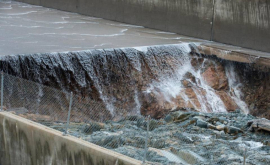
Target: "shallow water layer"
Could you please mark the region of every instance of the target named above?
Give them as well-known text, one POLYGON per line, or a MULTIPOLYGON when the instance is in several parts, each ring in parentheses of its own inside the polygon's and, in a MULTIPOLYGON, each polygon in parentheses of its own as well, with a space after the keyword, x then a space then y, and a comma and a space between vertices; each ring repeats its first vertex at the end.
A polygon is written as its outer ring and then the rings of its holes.
MULTIPOLYGON (((23 54, 37 53, 54 52, 72 51, 93 49, 108 48, 130 47, 137 46, 159 45, 166 44, 173 44, 183 42, 179 39, 187 38, 180 35, 149 29, 143 27, 125 24, 92 17, 85 16, 74 13, 67 12, 16 2, 0 1, 0 55, 23 54)), ((201 41, 198 39, 188 39, 186 40, 201 41)))

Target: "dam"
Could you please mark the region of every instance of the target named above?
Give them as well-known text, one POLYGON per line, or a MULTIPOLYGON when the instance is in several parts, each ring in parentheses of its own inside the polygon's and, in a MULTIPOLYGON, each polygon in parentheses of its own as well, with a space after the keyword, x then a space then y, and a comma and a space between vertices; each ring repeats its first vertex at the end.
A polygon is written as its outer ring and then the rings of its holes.
MULTIPOLYGON (((268 33, 263 31, 269 27, 267 23, 262 24, 258 15, 258 23, 264 36, 260 45, 240 42, 233 38, 229 42, 217 38, 223 35, 211 36, 211 31, 204 35, 205 25, 191 36, 187 30, 177 31, 161 26, 152 19, 149 25, 134 21, 138 18, 128 15, 130 19, 118 17, 111 18, 115 12, 112 3, 111 10, 105 10, 108 2, 103 2, 105 6, 99 8, 100 12, 104 11, 108 15, 100 15, 97 9, 93 9, 97 2, 93 1, 88 11, 84 8, 88 5, 83 1, 68 1, 65 5, 59 0, 57 4, 47 1, 24 1, 25 3, 13 1, 0 1, 0 54, 1 84, 0 140, 1 146, 0 164, 152 164, 270 164, 270 89, 270 58, 269 47, 266 43, 268 33)), ((215 5, 223 2, 216 0, 215 5)), ((257 41, 257 35, 252 42, 257 41)), ((112 0, 111 2, 122 4, 112 0)), ((206 13, 212 13, 213 9, 206 13)), ((206 19, 211 21, 212 17, 206 19)), ((179 29, 185 28, 181 25, 179 29)), ((219 33, 217 28, 215 34, 219 33)), ((208 7, 207 2, 204 8, 208 7)))

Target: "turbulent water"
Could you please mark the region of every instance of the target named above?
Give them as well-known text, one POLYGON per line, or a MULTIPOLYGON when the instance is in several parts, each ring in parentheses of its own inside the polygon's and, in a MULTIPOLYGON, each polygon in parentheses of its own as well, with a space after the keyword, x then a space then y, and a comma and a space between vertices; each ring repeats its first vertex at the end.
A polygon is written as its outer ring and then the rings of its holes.
MULTIPOLYGON (((243 112, 248 113, 248 109, 244 101, 242 101, 241 83, 233 64, 227 65, 221 63, 215 60, 204 58, 199 55, 194 53, 194 47, 189 44, 185 43, 176 45, 113 49, 105 49, 74 52, 68 52, 44 54, 17 55, 15 56, 2 56, 0 60, 1 67, 6 73, 65 91, 73 91, 81 102, 98 101, 103 103, 105 109, 113 116, 139 113, 157 118, 163 117, 169 111, 178 109, 199 111, 206 112, 221 112, 232 111, 240 108, 243 112)), ((45 92, 43 86, 35 87, 33 94, 37 102, 41 102, 45 92)), ((10 85, 8 95, 12 95, 12 88, 10 85)), ((52 97, 56 100, 60 98, 52 97)), ((90 107, 85 106, 86 109, 90 107)))

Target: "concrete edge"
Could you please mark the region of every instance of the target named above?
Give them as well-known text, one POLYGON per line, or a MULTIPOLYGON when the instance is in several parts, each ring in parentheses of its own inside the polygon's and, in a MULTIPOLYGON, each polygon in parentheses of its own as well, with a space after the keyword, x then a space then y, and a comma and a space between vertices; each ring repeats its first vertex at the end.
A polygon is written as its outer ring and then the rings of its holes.
POLYGON ((63 136, 63 133, 59 131, 53 129, 43 125, 35 122, 16 115, 9 112, 7 112, 1 111, 0 114, 1 116, 2 114, 3 118, 13 120, 17 122, 19 122, 29 126, 40 130, 52 135, 57 136, 66 140, 74 142, 95 151, 95 152, 103 154, 121 161, 125 163, 125 164, 136 165, 141 165, 142 163, 142 161, 137 160, 119 153, 113 151, 99 146, 94 144, 72 136, 63 136))
POLYGON ((257 56, 255 55, 235 51, 231 50, 223 49, 210 46, 200 45, 198 48, 199 52, 202 54, 210 56, 215 56, 222 59, 232 61, 244 63, 260 65, 270 68, 270 58, 257 56))

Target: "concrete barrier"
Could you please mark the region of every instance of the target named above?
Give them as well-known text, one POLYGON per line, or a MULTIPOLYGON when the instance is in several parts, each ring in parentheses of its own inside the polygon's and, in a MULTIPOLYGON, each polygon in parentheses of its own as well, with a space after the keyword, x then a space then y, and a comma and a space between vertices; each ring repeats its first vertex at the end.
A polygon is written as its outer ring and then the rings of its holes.
POLYGON ((261 51, 270 52, 270 29, 269 31, 270 23, 270 0, 17 0, 19 1, 67 11, 75 12, 86 15, 103 18, 115 21, 127 23, 165 31, 172 32, 188 36, 225 43, 261 51))
POLYGON ((17 1, 27 3, 34 5, 41 5, 41 3, 39 3, 43 0, 15 0, 17 1))
POLYGON ((0 145, 1 143, 0 152, 0 165, 19 165, 17 164, 25 165, 138 165, 142 163, 139 161, 120 154, 98 146, 70 136, 63 136, 61 132, 57 131, 36 123, 12 114, 7 112, 0 112, 0 145))
POLYGON ((80 12, 77 10, 78 6, 78 0, 37 0, 40 1, 40 5, 43 6, 51 8, 55 8, 59 10, 67 11, 72 12, 80 12))
POLYGON ((270 1, 268 0, 216 0, 215 11, 215 15, 213 31, 213 40, 219 42, 243 47, 250 48, 267 52, 270 52, 270 1))

